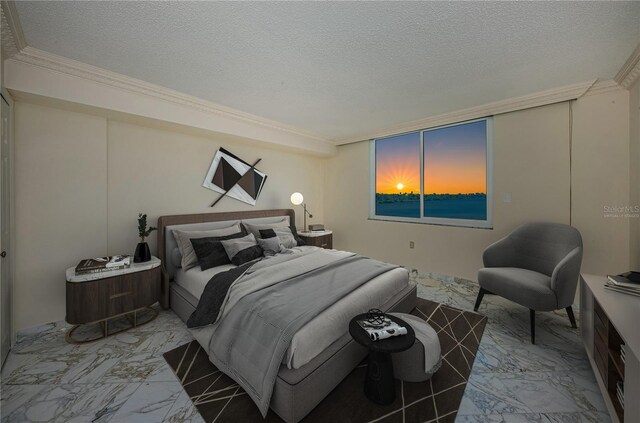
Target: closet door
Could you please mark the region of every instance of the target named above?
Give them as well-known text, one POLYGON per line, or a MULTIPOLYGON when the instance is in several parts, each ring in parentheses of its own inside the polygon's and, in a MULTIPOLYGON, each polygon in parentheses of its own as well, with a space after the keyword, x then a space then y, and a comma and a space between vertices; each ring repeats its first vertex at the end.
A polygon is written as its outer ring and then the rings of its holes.
POLYGON ((0 161, 0 277, 1 281, 0 298, 0 332, 1 337, 0 354, 1 364, 4 364, 11 347, 12 331, 12 320, 10 266, 9 254, 10 236, 10 181, 10 150, 11 146, 9 136, 10 126, 10 107, 4 97, 0 97, 1 120, 0 161))

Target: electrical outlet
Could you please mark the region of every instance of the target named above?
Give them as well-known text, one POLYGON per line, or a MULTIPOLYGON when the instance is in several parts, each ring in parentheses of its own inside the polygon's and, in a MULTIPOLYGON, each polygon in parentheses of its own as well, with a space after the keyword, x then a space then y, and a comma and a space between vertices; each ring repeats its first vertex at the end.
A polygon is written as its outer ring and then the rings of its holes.
POLYGON ((410 241, 409 244, 409 248, 412 249, 416 246, 415 245, 414 241, 410 241))

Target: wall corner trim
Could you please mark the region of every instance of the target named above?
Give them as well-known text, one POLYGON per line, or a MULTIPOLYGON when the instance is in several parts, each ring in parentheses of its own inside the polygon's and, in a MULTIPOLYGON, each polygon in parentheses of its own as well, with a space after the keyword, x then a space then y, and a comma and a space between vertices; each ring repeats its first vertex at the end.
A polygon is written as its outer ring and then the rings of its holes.
POLYGON ((635 49, 621 68, 614 78, 614 80, 624 88, 629 89, 640 77, 640 42, 635 49))

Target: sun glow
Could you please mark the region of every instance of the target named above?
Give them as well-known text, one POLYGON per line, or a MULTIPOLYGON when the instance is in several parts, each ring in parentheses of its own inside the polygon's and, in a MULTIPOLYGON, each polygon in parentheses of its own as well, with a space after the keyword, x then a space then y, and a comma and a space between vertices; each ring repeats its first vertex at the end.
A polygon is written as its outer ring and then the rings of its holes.
POLYGON ((404 184, 400 183, 399 182, 396 186, 396 188, 400 191, 404 188, 404 184))

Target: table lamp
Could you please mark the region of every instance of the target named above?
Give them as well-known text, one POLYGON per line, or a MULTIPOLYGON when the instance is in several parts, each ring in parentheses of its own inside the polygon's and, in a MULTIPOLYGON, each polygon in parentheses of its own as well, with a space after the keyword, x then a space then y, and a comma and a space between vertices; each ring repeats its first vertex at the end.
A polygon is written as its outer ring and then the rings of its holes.
POLYGON ((302 204, 304 212, 303 213, 304 220, 303 221, 303 231, 307 232, 307 226, 306 221, 307 213, 309 216, 309 218, 313 218, 313 214, 309 213, 306 207, 306 203, 304 203, 304 198, 302 194, 298 192, 294 192, 291 196, 290 199, 292 204, 296 205, 300 205, 302 204))

